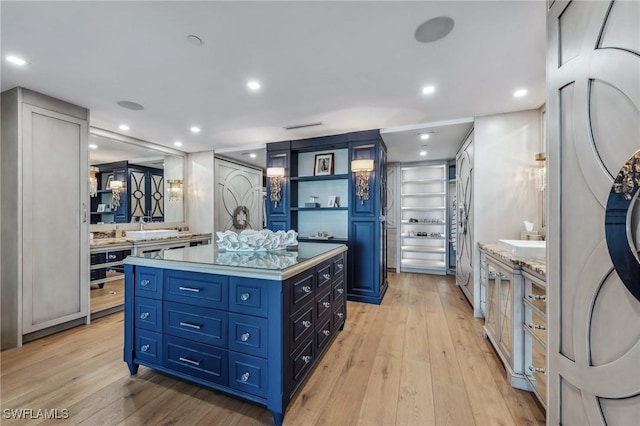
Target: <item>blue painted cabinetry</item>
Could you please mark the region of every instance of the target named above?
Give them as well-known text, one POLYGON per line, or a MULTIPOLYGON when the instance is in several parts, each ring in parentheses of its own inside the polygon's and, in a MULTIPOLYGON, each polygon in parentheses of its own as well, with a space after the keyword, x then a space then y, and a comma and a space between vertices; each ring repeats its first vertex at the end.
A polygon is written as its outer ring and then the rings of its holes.
POLYGON ((282 281, 240 277, 220 274, 173 270, 170 266, 154 267, 126 264, 125 269, 125 338, 124 359, 133 375, 140 364, 181 378, 265 405, 273 413, 275 424, 280 425, 289 402, 345 323, 347 313, 345 300, 347 260, 345 251, 282 281))
POLYGON ((327 231, 334 237, 328 241, 348 244, 347 299, 369 303, 380 304, 387 289, 386 193, 387 157, 386 148, 377 129, 359 132, 301 140, 278 142, 267 144, 267 167, 286 167, 285 177, 281 179, 282 201, 277 206, 269 200, 270 186, 267 182, 267 227, 273 231, 293 229, 299 232, 299 241, 307 241, 312 234, 321 231, 327 231), (374 168, 369 177, 369 200, 363 200, 357 196, 355 175, 350 166, 352 160, 374 159, 374 168), (330 174, 314 175, 314 159, 325 154, 333 154, 333 170, 330 174), (319 207, 309 208, 304 205, 308 197, 318 195, 319 207), (338 195, 339 203, 333 207, 328 206, 329 195, 338 195))

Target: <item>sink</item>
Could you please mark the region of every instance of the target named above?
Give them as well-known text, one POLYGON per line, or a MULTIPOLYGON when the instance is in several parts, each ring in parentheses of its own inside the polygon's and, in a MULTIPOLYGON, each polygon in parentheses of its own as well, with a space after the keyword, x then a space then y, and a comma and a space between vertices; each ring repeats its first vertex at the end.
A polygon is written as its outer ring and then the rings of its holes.
POLYGON ((546 258, 546 241, 526 240, 499 240, 498 242, 500 247, 511 252, 514 255, 518 257, 528 258, 532 257, 539 258, 546 258))
POLYGON ((161 229, 157 230, 153 230, 131 231, 126 231, 126 237, 130 239, 142 239, 161 238, 165 238, 169 237, 178 236, 179 232, 178 230, 172 230, 161 229))

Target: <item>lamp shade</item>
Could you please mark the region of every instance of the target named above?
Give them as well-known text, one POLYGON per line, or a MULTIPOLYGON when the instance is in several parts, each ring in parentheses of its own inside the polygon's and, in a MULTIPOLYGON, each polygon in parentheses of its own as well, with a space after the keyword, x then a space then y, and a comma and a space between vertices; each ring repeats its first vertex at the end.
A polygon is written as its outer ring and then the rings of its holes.
POLYGON ((372 159, 366 159, 362 160, 355 160, 351 161, 351 169, 353 172, 362 171, 372 171, 374 168, 374 160, 372 159))
POLYGON ((285 175, 285 168, 283 167, 271 167, 267 168, 267 176, 270 177, 284 177, 285 175))
POLYGON ((109 188, 113 190, 114 189, 122 189, 124 186, 124 182, 122 181, 116 180, 112 180, 109 184, 109 188))

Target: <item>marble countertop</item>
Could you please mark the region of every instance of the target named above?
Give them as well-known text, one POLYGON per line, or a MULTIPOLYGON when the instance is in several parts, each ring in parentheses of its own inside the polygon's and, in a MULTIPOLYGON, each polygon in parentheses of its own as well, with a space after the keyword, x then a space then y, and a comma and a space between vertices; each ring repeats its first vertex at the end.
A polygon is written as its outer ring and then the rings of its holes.
POLYGON ((483 250, 502 260, 532 271, 546 278, 546 258, 527 258, 515 256, 509 250, 502 248, 498 243, 484 243, 480 242, 478 244, 481 250, 483 250))
POLYGON ((153 241, 170 240, 180 239, 184 238, 205 237, 211 237, 211 233, 197 233, 186 231, 180 232, 177 236, 165 237, 159 237, 140 239, 133 239, 125 237, 121 237, 115 238, 111 237, 107 238, 95 238, 89 242, 91 248, 104 246, 107 245, 130 244, 153 241))

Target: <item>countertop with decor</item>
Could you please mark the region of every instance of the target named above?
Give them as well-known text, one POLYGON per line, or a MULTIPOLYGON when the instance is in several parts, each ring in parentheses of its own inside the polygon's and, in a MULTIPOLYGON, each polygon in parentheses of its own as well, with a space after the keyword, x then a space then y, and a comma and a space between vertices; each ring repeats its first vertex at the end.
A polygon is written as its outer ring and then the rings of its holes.
POLYGON ((134 239, 125 237, 115 237, 110 233, 104 233, 96 232, 94 237, 90 242, 90 248, 92 248, 110 245, 131 244, 139 243, 143 242, 165 240, 169 241, 178 239, 206 237, 211 238, 212 234, 210 233, 199 233, 184 231, 175 236, 152 237, 141 239, 143 238, 138 238, 134 239))
POLYGON ((481 250, 483 250, 488 253, 505 261, 529 270, 534 272, 545 278, 546 278, 546 258, 527 258, 515 256, 509 250, 502 248, 498 243, 486 243, 480 242, 478 244, 481 250))

